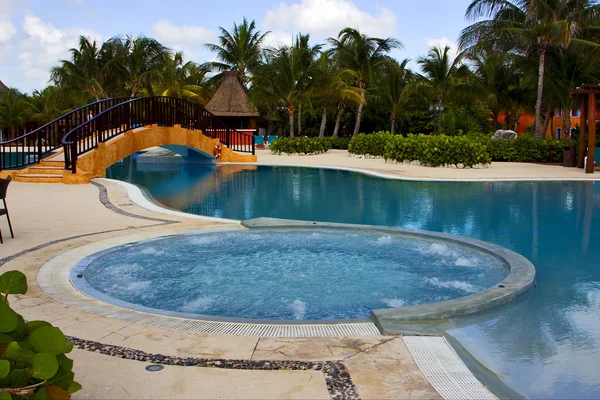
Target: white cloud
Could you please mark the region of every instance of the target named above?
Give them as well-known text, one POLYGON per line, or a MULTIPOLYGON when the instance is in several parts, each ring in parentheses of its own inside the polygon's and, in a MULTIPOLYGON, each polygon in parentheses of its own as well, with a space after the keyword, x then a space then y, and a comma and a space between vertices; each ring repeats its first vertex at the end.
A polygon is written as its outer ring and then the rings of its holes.
POLYGON ((83 35, 99 42, 103 39, 98 34, 92 31, 81 28, 71 28, 67 30, 62 30, 49 23, 43 21, 38 17, 28 12, 24 18, 23 24, 21 29, 23 37, 19 45, 19 60, 21 64, 20 68, 24 76, 34 81, 36 86, 40 87, 44 87, 47 83, 50 76, 50 69, 62 59, 68 58, 70 48, 77 47, 79 37, 83 35))
POLYGON ((278 30, 274 30, 269 33, 265 38, 264 42, 264 46, 268 47, 272 47, 276 48, 284 46, 291 46, 293 42, 293 38, 294 36, 290 33, 278 30))
POLYGON ((153 24, 152 27, 153 36, 160 42, 172 46, 179 46, 199 44, 209 42, 214 42, 217 37, 216 33, 201 26, 187 26, 189 25, 179 26, 173 25, 169 20, 160 20, 153 24))
POLYGON ((379 8, 377 15, 372 15, 361 9, 350 0, 300 0, 300 3, 282 3, 267 12, 263 24, 266 29, 279 30, 308 33, 317 37, 336 37, 340 30, 348 26, 358 28, 362 32, 372 36, 385 37, 397 35, 397 20, 395 14, 386 8, 379 8))
POLYGON ((17 31, 15 27, 11 22, 10 18, 6 17, 0 16, 0 44, 6 43, 10 41, 17 31))
POLYGON ((15 27, 12 23, 9 17, 0 15, 0 65, 6 65, 11 64, 13 56, 13 47, 12 40, 17 31, 15 27))
POLYGON ((458 53, 458 44, 455 42, 445 37, 440 38, 436 38, 426 37, 425 41, 429 49, 430 48, 436 46, 440 46, 443 50, 446 45, 451 48, 450 54, 452 58, 455 58, 458 53))

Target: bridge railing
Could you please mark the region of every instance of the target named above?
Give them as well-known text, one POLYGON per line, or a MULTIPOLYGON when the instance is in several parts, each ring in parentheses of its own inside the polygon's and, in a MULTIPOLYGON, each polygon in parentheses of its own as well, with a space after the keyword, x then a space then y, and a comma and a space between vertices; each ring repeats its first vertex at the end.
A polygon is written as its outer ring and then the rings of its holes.
POLYGON ((74 127, 79 125, 93 116, 98 114, 107 109, 125 101, 129 100, 129 98, 112 98, 95 102, 76 109, 32 131, 18 137, 7 140, 0 143, 0 170, 5 169, 16 169, 28 166, 33 165, 53 151, 59 149, 62 145, 61 139, 74 127))
POLYGON ((235 151, 255 154, 254 138, 252 134, 238 131, 229 127, 215 116, 197 104, 178 98, 158 96, 132 99, 113 106, 76 126, 65 135, 62 140, 65 159, 65 169, 69 169, 76 174, 76 165, 78 157, 98 147, 98 143, 105 142, 130 130, 148 125, 169 126, 179 125, 184 128, 195 130, 201 130, 204 135, 218 139, 228 147, 235 151))

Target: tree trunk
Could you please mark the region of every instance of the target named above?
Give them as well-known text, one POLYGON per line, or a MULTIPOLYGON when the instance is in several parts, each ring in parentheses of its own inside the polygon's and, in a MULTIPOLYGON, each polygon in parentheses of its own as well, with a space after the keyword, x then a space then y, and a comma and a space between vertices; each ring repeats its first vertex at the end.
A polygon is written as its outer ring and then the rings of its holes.
POLYGON ((339 130, 345 106, 343 102, 338 103, 338 114, 336 120, 336 122, 333 134, 334 138, 339 136, 339 130))
POLYGON ((290 130, 290 137, 293 138, 294 138, 294 110, 292 107, 291 111, 288 107, 289 118, 290 130))
POLYGON ((324 106, 323 111, 322 119, 320 127, 319 136, 321 139, 323 138, 325 133, 326 124, 327 116, 326 109, 324 106))
POLYGON ((543 127, 541 139, 545 138, 548 127, 549 126, 554 114, 554 108, 551 109, 547 111, 543 127))
POLYGON ((544 82, 545 64, 545 60, 546 50, 542 48, 539 53, 538 83, 537 94, 536 106, 536 110, 535 135, 536 139, 540 140, 545 138, 545 131, 541 131, 542 115, 542 103, 544 82))
MULTIPOLYGON (((494 111, 492 112, 493 118, 493 123, 494 131, 496 131, 499 129, 498 114, 498 113, 494 111)), ((505 119, 508 119, 509 117, 508 113, 506 116, 505 114, 505 119)))
POLYGON ((563 128, 561 138, 566 139, 570 138, 571 120, 571 114, 570 110, 565 110, 564 115, 563 128))
POLYGON ((356 117, 356 121, 353 134, 353 137, 357 136, 359 132, 360 128, 363 111, 365 103, 364 91, 365 90, 361 91, 361 96, 363 100, 360 104, 358 108, 357 116, 356 117))
POLYGON ((302 113, 302 104, 300 103, 298 107, 298 125, 297 130, 299 138, 301 135, 302 137, 301 117, 302 113))
POLYGON ((396 115, 397 117, 396 112, 392 112, 391 117, 391 134, 395 134, 395 125, 396 115))

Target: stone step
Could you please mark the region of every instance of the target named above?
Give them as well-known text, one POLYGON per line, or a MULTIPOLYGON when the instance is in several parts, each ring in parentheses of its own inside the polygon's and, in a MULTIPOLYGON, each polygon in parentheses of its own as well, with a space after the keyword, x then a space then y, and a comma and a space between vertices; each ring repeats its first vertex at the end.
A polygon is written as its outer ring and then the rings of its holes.
POLYGON ((31 174, 52 175, 61 175, 61 176, 65 173, 64 167, 56 166, 33 166, 35 167, 31 167, 24 173, 27 174, 31 174))
POLYGON ((64 168, 64 161, 58 160, 42 160, 39 165, 42 166, 56 167, 60 167, 64 168))
POLYGON ((62 183, 63 179, 62 175, 54 174, 16 174, 14 179, 16 182, 33 183, 62 183))

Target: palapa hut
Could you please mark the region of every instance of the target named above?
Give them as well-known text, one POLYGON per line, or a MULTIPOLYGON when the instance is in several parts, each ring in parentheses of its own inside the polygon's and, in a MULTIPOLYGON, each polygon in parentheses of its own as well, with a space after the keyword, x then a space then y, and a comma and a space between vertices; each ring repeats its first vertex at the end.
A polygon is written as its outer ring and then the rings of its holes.
POLYGON ((255 106, 251 104, 247 93, 240 80, 238 71, 228 71, 223 73, 223 79, 218 89, 206 107, 206 109, 223 121, 230 127, 235 129, 257 133, 259 125, 263 125, 264 121, 260 120, 260 115, 255 106))
POLYGON ((9 91, 9 89, 0 79, 0 94, 1 94, 5 92, 9 91))

